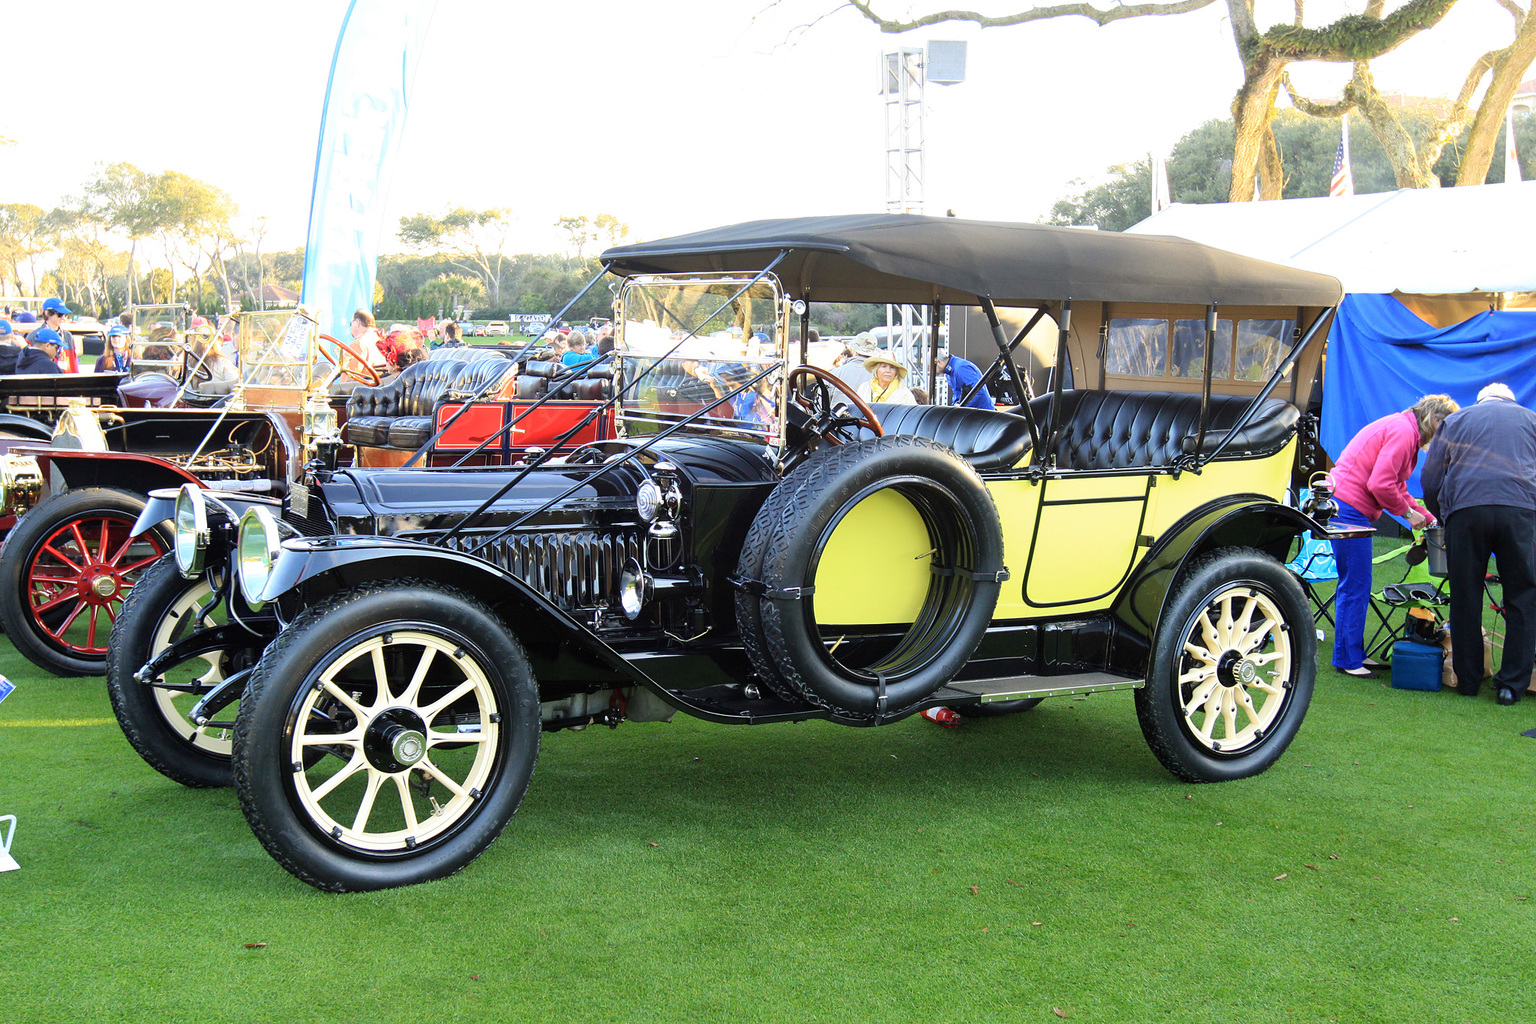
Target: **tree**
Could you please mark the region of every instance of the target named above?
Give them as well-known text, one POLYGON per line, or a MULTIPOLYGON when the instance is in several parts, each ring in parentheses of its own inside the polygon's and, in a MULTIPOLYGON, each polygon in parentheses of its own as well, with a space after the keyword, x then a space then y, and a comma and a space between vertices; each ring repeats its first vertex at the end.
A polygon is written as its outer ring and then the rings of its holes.
POLYGON ((555 223, 555 226, 568 232, 575 257, 579 260, 584 258, 583 251, 587 242, 595 240, 597 236, 596 232, 588 231, 591 223, 586 216, 560 216, 555 223))
POLYGON ((630 226, 620 221, 612 214, 603 213, 597 215, 592 222, 596 232, 594 236, 606 235, 609 247, 618 246, 631 232, 630 226))
POLYGON ((46 212, 42 208, 31 204, 13 203, 0 205, 0 260, 17 289, 35 295, 38 291, 36 259, 53 248, 46 212), (30 288, 21 280, 23 262, 28 266, 30 288))
POLYGON ((429 303, 434 316, 452 316, 459 309, 473 301, 483 299, 485 291, 480 280, 446 274, 424 284, 418 291, 416 297, 429 303))
MULTIPOLYGON (((1368 0, 1366 13, 1343 17, 1319 29, 1302 26, 1303 0, 1295 1, 1293 22, 1259 29, 1254 10, 1256 0, 1226 0, 1237 53, 1243 65, 1244 81, 1233 101, 1234 140, 1229 198, 1232 202, 1252 199, 1256 177, 1263 180, 1263 199, 1280 199, 1283 187, 1280 156, 1270 124, 1286 67, 1293 62, 1316 61, 1339 63, 1367 61, 1390 51, 1441 20, 1456 0, 1409 0, 1390 14, 1382 15, 1385 0, 1368 0)), ((1184 0, 1180 2, 1121 5, 1100 10, 1087 3, 1070 3, 994 17, 963 11, 945 11, 905 21, 883 18, 864 0, 843 0, 886 33, 897 33, 951 21, 971 21, 983 27, 1001 27, 1069 16, 1085 17, 1102 25, 1124 18, 1181 14, 1208 6, 1216 0, 1184 0)))
MULTIPOLYGON (((1228 119, 1204 123, 1180 138, 1167 158, 1171 197, 1178 203, 1227 202, 1234 124, 1228 119)), ((1337 124, 1292 110, 1280 110, 1272 125, 1283 160, 1283 198, 1327 196, 1339 139, 1337 124)), ((1058 201, 1053 205, 1048 224, 1093 224, 1104 230, 1123 230, 1149 214, 1150 161, 1112 166, 1108 181, 1058 201)), ((1386 192, 1397 187, 1394 169, 1388 155, 1357 113, 1351 143, 1353 176, 1357 193, 1386 192)), ((1516 146, 1527 181, 1536 177, 1536 114, 1515 117, 1516 146)), ((1448 187, 1456 182, 1459 150, 1469 132, 1464 132, 1461 138, 1446 145, 1430 172, 1440 185, 1448 187)), ((1417 140, 1435 130, 1436 119, 1430 114, 1403 114, 1404 128, 1417 140)), ((1499 170, 1495 180, 1502 180, 1503 141, 1494 151, 1494 163, 1499 170)))
POLYGON ((127 304, 133 304, 135 296, 133 266, 138 242, 152 235, 157 227, 150 199, 152 180, 148 174, 131 163, 119 162, 99 168, 97 176, 85 186, 86 201, 109 226, 126 234, 131 242, 125 275, 127 284, 127 304))
MULTIPOLYGON (((1353 76, 1340 101, 1326 105, 1299 96, 1286 76, 1281 80, 1296 107, 1318 117, 1337 118, 1356 108, 1363 116, 1390 158, 1399 187, 1434 187, 1442 183, 1434 168, 1447 144, 1459 136, 1465 137, 1456 184, 1481 184, 1487 179, 1490 161, 1502 137, 1504 118, 1520 80, 1536 58, 1536 4, 1524 11, 1511 0, 1500 0, 1502 6, 1516 19, 1514 39, 1507 47, 1481 55, 1468 71, 1460 91, 1448 112, 1428 118, 1428 130, 1414 132, 1405 122, 1400 108, 1388 103, 1378 91, 1368 61, 1355 61, 1353 76), (1470 105, 1480 83, 1491 74, 1489 85, 1475 112, 1470 105)), ((1372 0, 1377 8, 1382 0, 1372 0)))
POLYGON ((495 304, 499 302, 502 279, 506 258, 503 254, 510 225, 510 210, 503 208, 476 211, 461 207, 449 210, 441 219, 425 213, 401 218, 399 238, 417 251, 446 252, 457 266, 479 278, 495 304))

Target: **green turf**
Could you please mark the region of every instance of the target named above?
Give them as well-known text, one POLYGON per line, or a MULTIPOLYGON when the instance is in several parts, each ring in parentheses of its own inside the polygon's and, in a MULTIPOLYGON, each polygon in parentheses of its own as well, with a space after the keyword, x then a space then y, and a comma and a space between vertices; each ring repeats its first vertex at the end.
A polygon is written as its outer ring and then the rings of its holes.
POLYGON ((1403 691, 1322 670, 1311 712, 1290 752, 1263 777, 1219 786, 1184 786, 1159 767, 1141 738, 1129 693, 1054 699, 1022 717, 972 721, 951 732, 917 719, 870 731, 823 724, 725 727, 690 720, 548 735, 527 801, 500 841, 458 877, 410 889, 340 897, 320 894, 285 874, 251 837, 231 791, 188 791, 144 766, 118 732, 101 681, 53 679, 34 671, 0 640, 0 667, 19 687, 0 707, 0 812, 20 817, 13 852, 22 870, 0 875, 0 1021, 125 1021, 984 1021, 1157 1021, 1524 1021, 1536 1018, 1528 977, 1536 957, 1536 886, 1529 878, 1536 810, 1527 800, 1536 743, 1519 732, 1536 724, 1536 702, 1501 709, 1486 685, 1481 698, 1403 691))

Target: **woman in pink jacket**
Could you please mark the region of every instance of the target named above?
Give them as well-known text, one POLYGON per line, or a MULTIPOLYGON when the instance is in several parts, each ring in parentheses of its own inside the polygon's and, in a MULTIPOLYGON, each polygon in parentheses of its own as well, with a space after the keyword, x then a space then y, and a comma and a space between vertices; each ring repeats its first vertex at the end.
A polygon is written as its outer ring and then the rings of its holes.
MULTIPOLYGON (((1413 530, 1421 529, 1433 519, 1428 511, 1408 494, 1405 483, 1414 470, 1420 450, 1427 447, 1443 420, 1460 407, 1446 395, 1423 396, 1412 408, 1385 416, 1367 425, 1350 441, 1332 469, 1340 512, 1335 522, 1344 525, 1370 525, 1386 511, 1405 519, 1413 530)), ((1366 662, 1364 648, 1365 612, 1372 587, 1372 542, 1370 536, 1331 541, 1339 573, 1335 609, 1335 643, 1332 658, 1334 667, 1353 677, 1371 677, 1378 662, 1366 662)))

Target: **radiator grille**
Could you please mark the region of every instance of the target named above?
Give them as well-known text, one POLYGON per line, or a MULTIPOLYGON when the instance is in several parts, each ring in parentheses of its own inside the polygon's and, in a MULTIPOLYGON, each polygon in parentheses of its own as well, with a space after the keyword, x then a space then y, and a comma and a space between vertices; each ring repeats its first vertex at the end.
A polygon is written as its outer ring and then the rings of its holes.
MULTIPOLYGON (((566 611, 584 611, 611 606, 617 594, 619 578, 627 559, 640 559, 640 537, 638 531, 565 531, 517 533, 498 539, 475 554, 522 579, 557 606, 566 611)), ((467 552, 482 543, 486 535, 460 535, 448 540, 446 547, 467 552)))

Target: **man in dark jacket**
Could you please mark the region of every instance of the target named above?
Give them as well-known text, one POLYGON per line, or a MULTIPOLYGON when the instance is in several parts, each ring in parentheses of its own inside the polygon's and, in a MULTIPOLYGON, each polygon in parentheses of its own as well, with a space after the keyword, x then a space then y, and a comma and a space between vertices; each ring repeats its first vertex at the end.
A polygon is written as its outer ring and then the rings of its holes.
POLYGON ((57 360, 63 348, 63 342, 58 332, 46 326, 35 331, 29 336, 28 344, 18 357, 15 374, 59 374, 63 372, 57 364, 57 360))
POLYGON ((1506 630, 1502 661, 1495 679, 1499 705, 1515 704, 1529 687, 1536 650, 1536 414, 1518 404, 1508 386, 1494 383, 1479 392, 1477 404, 1447 417, 1431 444, 1421 472, 1427 507, 1444 523, 1448 567, 1453 665, 1460 694, 1476 695, 1482 677, 1481 596, 1490 553, 1495 555, 1503 589, 1506 630))

